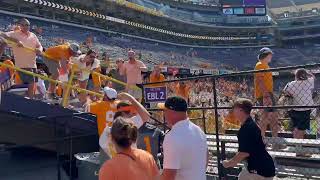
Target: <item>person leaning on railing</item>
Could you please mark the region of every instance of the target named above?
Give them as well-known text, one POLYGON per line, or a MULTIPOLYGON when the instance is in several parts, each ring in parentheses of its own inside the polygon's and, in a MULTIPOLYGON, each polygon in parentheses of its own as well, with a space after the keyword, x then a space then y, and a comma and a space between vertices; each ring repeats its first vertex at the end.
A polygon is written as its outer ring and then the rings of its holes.
MULTIPOLYGON (((100 62, 97 58, 97 54, 94 50, 90 49, 86 54, 81 55, 75 59, 73 63, 78 67, 76 68, 82 69, 77 71, 78 73, 79 86, 83 89, 87 89, 87 86, 90 74, 90 71, 94 71, 99 68, 100 68, 100 62)), ((85 104, 87 100, 87 94, 85 93, 80 93, 79 98, 79 99, 83 106, 85 104)))
MULTIPOLYGON (((50 73, 50 78, 54 80, 58 80, 59 76, 59 69, 61 68, 65 71, 67 71, 67 66, 68 62, 71 57, 80 55, 81 53, 80 48, 78 44, 74 43, 70 44, 68 43, 66 44, 60 45, 47 48, 45 52, 43 60, 46 65, 47 66, 50 73)), ((55 92, 56 87, 56 83, 52 82, 50 82, 48 90, 48 98, 51 99, 57 99, 55 92)))
MULTIPOLYGON (((37 72, 36 57, 37 55, 41 55, 43 48, 38 38, 34 33, 30 32, 30 23, 27 19, 23 18, 19 20, 19 30, 11 31, 1 35, 8 40, 12 41, 17 44, 8 43, 8 45, 12 47, 13 55, 14 53, 15 65, 17 67, 35 73, 37 72), (24 47, 33 48, 35 51, 31 51, 24 47)), ((34 76, 23 73, 18 71, 20 78, 24 84, 28 84, 28 97, 33 98, 35 90, 35 84, 36 80, 34 76)))

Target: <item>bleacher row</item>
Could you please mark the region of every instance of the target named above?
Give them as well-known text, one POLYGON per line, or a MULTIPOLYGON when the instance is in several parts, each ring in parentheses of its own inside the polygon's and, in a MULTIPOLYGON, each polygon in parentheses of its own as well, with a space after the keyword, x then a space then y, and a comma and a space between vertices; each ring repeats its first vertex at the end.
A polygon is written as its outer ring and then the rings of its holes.
MULTIPOLYGON (((268 151, 275 161, 277 176, 280 177, 288 177, 288 179, 320 179, 320 169, 319 171, 320 153, 319 149, 320 143, 320 139, 313 139, 303 140, 287 138, 279 139, 267 138, 266 142, 270 143, 274 141, 278 141, 281 140, 284 145, 285 143, 288 147, 283 150, 273 150, 268 147, 268 151), (295 146, 300 146, 304 148, 309 153, 313 153, 312 157, 307 158, 305 157, 297 157, 295 146)), ((231 135, 219 135, 220 143, 220 156, 222 160, 232 158, 238 151, 237 136, 229 134, 231 135)), ((218 170, 217 165, 217 150, 216 135, 207 135, 209 150, 211 156, 209 162, 208 172, 216 175, 218 170)), ((223 173, 228 179, 235 179, 245 165, 241 164, 236 167, 229 169, 222 169, 223 173)))

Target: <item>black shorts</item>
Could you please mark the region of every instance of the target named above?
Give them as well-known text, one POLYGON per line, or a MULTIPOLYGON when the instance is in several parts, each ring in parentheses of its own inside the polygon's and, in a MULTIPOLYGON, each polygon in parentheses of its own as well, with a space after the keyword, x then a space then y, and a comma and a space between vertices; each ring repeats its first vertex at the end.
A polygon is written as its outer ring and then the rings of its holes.
MULTIPOLYGON (((261 98, 257 98, 256 105, 259 106, 264 106, 263 103, 263 97, 259 97, 261 98)), ((271 93, 270 92, 270 97, 272 102, 272 106, 274 106, 276 103, 274 95, 271 93)), ((273 108, 272 107, 264 109, 265 112, 273 112, 277 111, 273 108)))
POLYGON ((310 118, 311 110, 303 111, 298 111, 292 110, 290 111, 289 112, 289 116, 291 120, 291 125, 292 131, 295 127, 296 128, 299 130, 309 130, 310 128, 310 118))
MULTIPOLYGON (((23 84, 32 84, 36 82, 36 78, 34 76, 26 74, 22 72, 19 72, 19 76, 23 84)), ((37 69, 36 71, 36 68, 22 68, 20 69, 26 70, 31 72, 36 73, 37 69)))

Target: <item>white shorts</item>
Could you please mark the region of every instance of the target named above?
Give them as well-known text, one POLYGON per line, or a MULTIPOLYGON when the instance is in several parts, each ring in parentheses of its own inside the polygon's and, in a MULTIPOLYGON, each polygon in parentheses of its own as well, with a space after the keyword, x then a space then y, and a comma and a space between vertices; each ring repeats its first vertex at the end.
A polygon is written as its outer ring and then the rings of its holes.
POLYGON ((60 75, 59 76, 59 81, 64 82, 68 82, 69 81, 69 77, 67 72, 66 74, 60 75))

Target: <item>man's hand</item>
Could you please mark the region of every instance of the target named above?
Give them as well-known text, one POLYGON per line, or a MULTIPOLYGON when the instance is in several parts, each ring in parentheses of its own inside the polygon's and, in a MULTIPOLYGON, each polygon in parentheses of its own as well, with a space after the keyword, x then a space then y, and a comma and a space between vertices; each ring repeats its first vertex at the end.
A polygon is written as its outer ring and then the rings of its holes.
POLYGON ((22 48, 24 48, 24 46, 22 42, 20 41, 17 42, 17 47, 22 48))
POLYGON ((225 160, 222 162, 223 167, 226 168, 230 168, 231 167, 230 162, 231 161, 225 160))
POLYGON ((42 50, 40 48, 36 48, 35 51, 36 54, 38 55, 42 55, 42 50))

